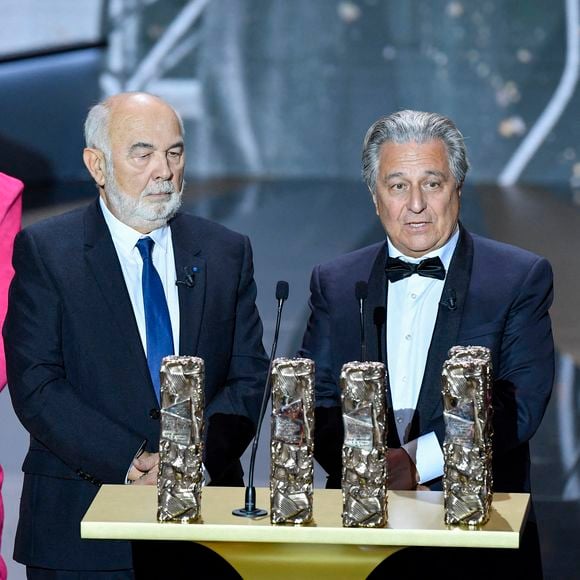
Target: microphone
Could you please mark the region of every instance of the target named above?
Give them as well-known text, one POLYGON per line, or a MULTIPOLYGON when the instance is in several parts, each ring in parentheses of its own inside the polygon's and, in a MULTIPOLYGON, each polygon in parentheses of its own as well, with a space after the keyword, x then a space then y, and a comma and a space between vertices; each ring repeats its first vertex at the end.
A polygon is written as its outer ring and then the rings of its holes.
POLYGON ((457 306, 456 303, 456 294, 454 289, 451 288, 445 291, 445 298, 441 301, 441 305, 445 307, 451 311, 455 310, 457 306))
POLYGON ((277 312, 277 316, 274 337, 270 356, 270 360, 257 427, 257 431, 253 442, 249 467, 249 472, 248 485, 245 492, 245 506, 232 511, 233 515, 253 518, 265 516, 268 512, 265 510, 256 507, 256 501, 254 483, 254 473, 257 449, 261 428, 271 391, 271 387, 270 383, 273 363, 277 347, 278 338, 283 304, 287 300, 289 293, 289 286, 287 281, 278 281, 276 288, 277 312))
POLYGON ((197 266, 192 266, 190 272, 188 267, 184 267, 183 270, 185 280, 176 280, 175 284, 178 286, 181 285, 185 286, 188 288, 193 288, 195 284, 195 274, 198 270, 197 266))
POLYGON ((386 320, 386 310, 384 306, 376 306, 373 311, 373 324, 375 328, 377 340, 377 360, 381 362, 386 362, 384 359, 384 347, 383 347, 386 334, 384 327, 386 320))
POLYGON ((360 326, 361 346, 361 362, 366 361, 367 357, 366 349, 365 326, 365 304, 368 294, 368 284, 362 280, 355 283, 355 294, 356 298, 359 303, 360 326))

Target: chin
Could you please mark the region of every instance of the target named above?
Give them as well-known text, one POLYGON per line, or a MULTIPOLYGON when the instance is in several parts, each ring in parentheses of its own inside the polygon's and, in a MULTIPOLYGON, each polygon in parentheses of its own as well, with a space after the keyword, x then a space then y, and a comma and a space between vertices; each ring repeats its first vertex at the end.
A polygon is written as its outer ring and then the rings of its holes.
POLYGON ((408 242, 403 245, 408 253, 422 255, 429 252, 434 249, 434 245, 428 241, 414 239, 406 241, 408 242))
POLYGON ((162 220, 167 221, 172 218, 181 206, 181 197, 172 197, 170 199, 161 201, 153 201, 141 207, 141 211, 137 210, 137 214, 144 220, 154 222, 162 220))

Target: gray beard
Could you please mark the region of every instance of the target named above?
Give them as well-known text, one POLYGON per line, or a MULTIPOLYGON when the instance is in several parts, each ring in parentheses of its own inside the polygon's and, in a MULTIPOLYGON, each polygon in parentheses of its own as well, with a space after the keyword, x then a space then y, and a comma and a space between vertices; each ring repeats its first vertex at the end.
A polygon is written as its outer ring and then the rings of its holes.
POLYGON ((134 229, 151 231, 163 226, 173 217, 180 207, 182 202, 183 182, 181 190, 177 191, 172 182, 168 181, 159 182, 149 186, 142 191, 138 199, 134 199, 120 189, 115 176, 112 172, 105 177, 105 191, 113 214, 121 221, 134 229), (148 198, 151 194, 166 193, 171 194, 168 200, 151 202, 148 198))

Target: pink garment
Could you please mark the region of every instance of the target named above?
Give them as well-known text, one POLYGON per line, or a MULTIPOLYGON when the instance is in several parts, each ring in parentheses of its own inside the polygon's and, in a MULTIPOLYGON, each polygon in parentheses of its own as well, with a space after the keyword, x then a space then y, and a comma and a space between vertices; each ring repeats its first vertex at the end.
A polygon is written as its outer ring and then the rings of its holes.
MULTIPOLYGON (((0 172, 0 327, 1 329, 6 314, 8 295, 8 288, 14 272, 11 264, 14 238, 21 226, 23 182, 0 172)), ((0 332, 0 391, 4 388, 6 381, 6 372, 3 340, 0 332)), ((0 464, 0 549, 1 547, 1 536, 4 519, 4 512, 1 491, 3 479, 3 471, 0 464)), ((5 563, 0 554, 0 580, 6 580, 7 574, 5 563)))
MULTIPOLYGON (((21 226, 22 200, 23 182, 0 172, 0 329, 3 324, 6 312, 8 295, 8 288, 13 275, 12 260, 12 253, 14 238, 21 226)), ((0 333, 0 390, 6 385, 6 373, 3 340, 0 333)))

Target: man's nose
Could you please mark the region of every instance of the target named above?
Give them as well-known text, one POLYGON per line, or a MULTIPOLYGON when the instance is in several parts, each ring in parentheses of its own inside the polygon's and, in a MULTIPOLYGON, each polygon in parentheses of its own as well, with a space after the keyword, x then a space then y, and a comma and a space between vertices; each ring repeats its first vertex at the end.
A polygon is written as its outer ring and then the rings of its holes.
POLYGON ((414 186, 411 190, 408 201, 408 206, 409 210, 415 213, 420 213, 426 208, 426 204, 425 197, 419 186, 414 186))
POLYGON ((160 152, 156 153, 156 166, 155 164, 153 179, 168 180, 172 178, 173 174, 169 161, 166 155, 165 155, 160 152))

